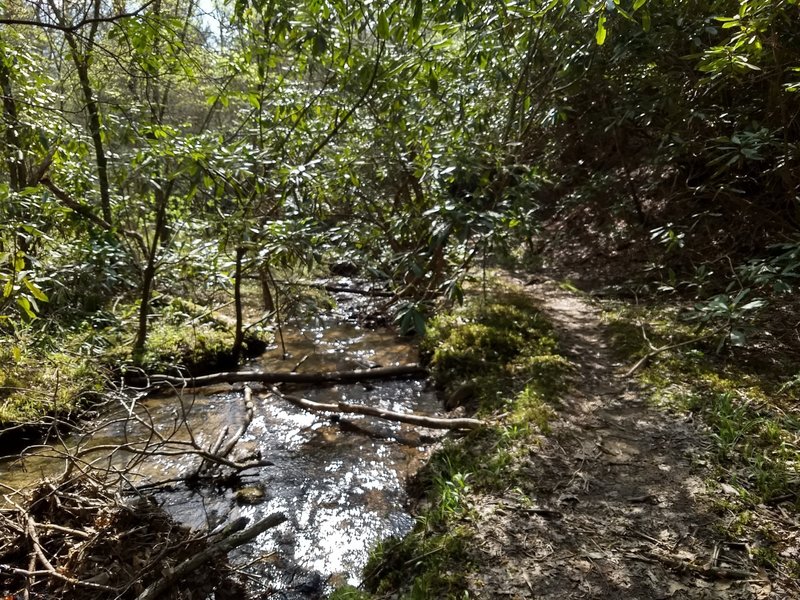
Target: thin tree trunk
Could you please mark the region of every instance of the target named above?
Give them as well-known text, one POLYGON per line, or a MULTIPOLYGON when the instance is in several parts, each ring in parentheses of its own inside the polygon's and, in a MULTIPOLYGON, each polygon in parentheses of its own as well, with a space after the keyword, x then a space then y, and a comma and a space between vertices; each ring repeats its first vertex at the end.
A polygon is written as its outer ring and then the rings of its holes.
POLYGON ((73 34, 66 34, 71 49, 85 102, 89 120, 89 129, 94 148, 100 196, 101 210, 104 221, 112 223, 110 192, 108 177, 108 163, 103 141, 101 119, 99 106, 95 98, 88 72, 88 61, 80 57, 73 34))
POLYGON ((157 266, 157 261, 160 242, 166 222, 166 214, 172 186, 163 186, 155 192, 158 202, 155 226, 152 236, 146 264, 143 274, 141 291, 138 329, 133 349, 133 360, 137 362, 143 357, 148 330, 148 321, 150 313, 150 304, 157 266))
MULTIPOLYGON (((3 98, 3 122, 5 130, 5 141, 7 148, 6 162, 9 173, 9 183, 11 192, 19 192, 28 185, 26 165, 22 156, 20 132, 22 126, 19 122, 17 104, 13 92, 10 69, 0 60, 0 88, 3 98)), ((16 250, 22 253, 22 257, 25 264, 24 270, 29 269, 31 260, 30 253, 31 247, 28 236, 22 229, 18 229, 16 236, 16 250)), ((14 207, 22 213, 18 216, 22 222, 30 221, 25 207, 14 207)))
POLYGON ((242 273, 242 263, 247 250, 243 247, 238 247, 236 250, 234 280, 235 327, 235 334, 233 346, 231 351, 234 361, 238 362, 241 355, 244 337, 243 330, 243 315, 241 289, 242 273))
POLYGON ((27 185, 27 177, 25 163, 19 156, 21 150, 20 146, 18 112, 11 82, 10 71, 4 62, 0 61, 0 88, 3 98, 3 119, 5 130, 5 141, 7 148, 6 162, 9 173, 9 182, 12 191, 19 191, 27 185))
MULTIPOLYGON (((111 209, 110 190, 108 178, 108 161, 104 146, 102 134, 102 121, 99 106, 89 76, 89 66, 94 43, 101 6, 100 0, 94 0, 93 9, 93 17, 95 21, 91 26, 88 36, 82 38, 85 44, 83 50, 74 32, 65 28, 64 36, 69 46, 72 60, 75 65, 86 108, 89 124, 89 130, 95 153, 95 158, 100 196, 101 210, 104 219, 108 224, 113 224, 111 209)), ((66 28, 68 24, 65 19, 64 15, 54 1, 50 0, 50 6, 62 26, 66 28)))

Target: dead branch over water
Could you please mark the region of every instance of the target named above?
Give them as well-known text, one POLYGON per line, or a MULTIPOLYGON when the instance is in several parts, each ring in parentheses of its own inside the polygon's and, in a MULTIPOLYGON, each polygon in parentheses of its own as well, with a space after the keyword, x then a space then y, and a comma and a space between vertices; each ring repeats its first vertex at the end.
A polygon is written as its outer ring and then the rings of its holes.
POLYGON ((365 381, 401 377, 414 377, 423 378, 429 374, 425 368, 415 364, 360 370, 311 373, 277 372, 266 373, 252 372, 225 372, 196 377, 182 377, 157 374, 147 377, 129 378, 128 386, 148 388, 159 386, 168 386, 193 388, 222 383, 238 383, 255 382, 267 384, 285 383, 292 384, 309 384, 354 383, 365 381))
POLYGON ((343 402, 333 403, 321 403, 295 396, 283 394, 274 387, 271 392, 276 396, 285 400, 298 407, 315 412, 325 412, 358 414, 427 428, 456 430, 463 429, 476 429, 486 425, 482 420, 467 418, 449 418, 435 417, 410 413, 400 413, 370 406, 358 405, 343 402))
POLYGON ((145 461, 167 456, 197 465, 175 481, 222 478, 245 469, 272 464, 263 460, 234 460, 229 457, 253 419, 252 391, 246 387, 242 396, 245 421, 232 433, 226 428, 208 444, 193 433, 188 420, 193 404, 182 399, 174 422, 166 428, 156 426, 156 419, 144 403, 121 402, 121 409, 85 433, 83 439, 50 447, 46 454, 52 461, 51 477, 25 490, 3 483, 0 492, 0 593, 9 592, 20 598, 142 599, 182 597, 180 589, 190 589, 204 598, 215 588, 236 589, 237 584, 227 563, 227 552, 286 520, 283 514, 274 514, 248 527, 245 519, 213 536, 178 525, 167 513, 139 490, 167 483, 162 481, 143 485, 140 470, 145 461), (103 438, 105 428, 121 428, 127 432, 124 443, 90 445, 97 438, 103 438))

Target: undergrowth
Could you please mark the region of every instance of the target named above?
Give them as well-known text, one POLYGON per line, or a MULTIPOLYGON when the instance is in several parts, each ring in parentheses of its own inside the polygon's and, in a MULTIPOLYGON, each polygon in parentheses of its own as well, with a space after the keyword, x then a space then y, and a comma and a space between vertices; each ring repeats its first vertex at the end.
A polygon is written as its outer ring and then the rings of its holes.
MULTIPOLYGON (((131 351, 135 328, 136 306, 118 304, 113 311, 98 313, 92 321, 77 322, 57 330, 35 327, 36 323, 0 338, 0 429, 21 424, 40 426, 50 421, 52 417, 68 417, 79 411, 86 401, 97 397, 107 385, 127 371, 153 373, 157 372, 199 374, 236 367, 231 352, 234 336, 229 326, 201 308, 181 300, 160 306, 158 317, 151 327, 144 356, 137 362, 133 360, 131 351)), ((251 354, 263 350, 265 334, 257 333, 246 338, 246 353, 251 354)))
MULTIPOLYGON (((800 508, 800 414, 793 383, 799 367, 790 360, 766 365, 743 350, 724 348, 719 352, 716 340, 698 340, 698 342, 663 352, 654 357, 636 376, 655 404, 696 418, 708 434, 713 477, 709 484, 716 492, 716 509, 724 515, 721 534, 733 539, 745 537, 758 541, 752 545, 752 558, 762 566, 782 569, 796 576, 800 574, 800 563, 787 552, 789 541, 776 532, 780 529, 770 517, 768 508, 777 506, 796 511, 800 508)), ((647 353, 651 345, 658 347, 701 337, 672 310, 617 305, 606 311, 605 318, 611 330, 615 349, 621 359, 632 364, 647 353)))
POLYGON ((475 529, 474 499, 479 495, 497 493, 516 486, 521 476, 516 472, 527 452, 548 429, 548 422, 553 415, 552 402, 565 388, 571 364, 557 352, 557 343, 550 325, 533 305, 530 297, 517 290, 503 289, 488 297, 469 297, 465 306, 432 319, 421 345, 421 357, 429 366, 436 384, 445 396, 468 382, 476 391, 467 408, 493 424, 460 437, 448 439, 419 473, 412 484, 412 494, 420 499, 420 510, 414 530, 406 538, 386 540, 375 550, 365 572, 365 591, 344 588, 336 591, 333 599, 366 598, 392 593, 408 599, 447 598, 467 598, 466 577, 471 568, 471 544, 475 529))

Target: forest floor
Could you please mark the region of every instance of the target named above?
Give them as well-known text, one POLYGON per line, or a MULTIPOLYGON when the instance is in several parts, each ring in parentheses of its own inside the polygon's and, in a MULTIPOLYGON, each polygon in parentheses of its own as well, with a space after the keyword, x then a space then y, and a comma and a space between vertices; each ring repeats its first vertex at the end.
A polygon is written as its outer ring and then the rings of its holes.
POLYGON ((651 405, 639 383, 622 375, 629 365, 618 364, 598 305, 549 281, 528 286, 531 297, 557 329, 562 352, 578 367, 570 391, 563 395, 549 426, 551 430, 528 454, 523 470, 527 485, 498 494, 488 494, 470 498, 474 508, 469 555, 472 572, 468 577, 469 598, 623 598, 627 599, 696 598, 779 598, 800 597, 796 583, 759 568, 751 561, 748 539, 734 540, 725 531, 724 515, 714 510, 706 458, 710 442, 687 416, 651 405))

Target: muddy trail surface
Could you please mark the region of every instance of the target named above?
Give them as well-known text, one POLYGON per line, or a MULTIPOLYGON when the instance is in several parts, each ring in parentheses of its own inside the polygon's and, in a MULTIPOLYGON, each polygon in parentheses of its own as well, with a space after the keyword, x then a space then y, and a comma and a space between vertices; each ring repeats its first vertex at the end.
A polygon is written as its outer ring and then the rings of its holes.
POLYGON ((704 468, 704 436, 684 417, 673 415, 647 404, 645 391, 621 375, 629 365, 615 364, 597 307, 549 281, 527 286, 533 300, 556 326, 563 351, 577 367, 572 389, 560 402, 549 433, 539 446, 531 448, 524 469, 526 485, 501 495, 476 499, 478 518, 473 560, 483 568, 469 579, 470 594, 482 598, 532 598, 677 599, 794 597, 792 591, 775 589, 749 559, 747 544, 725 543, 718 529, 724 518, 713 512, 704 479, 710 472, 704 468))

